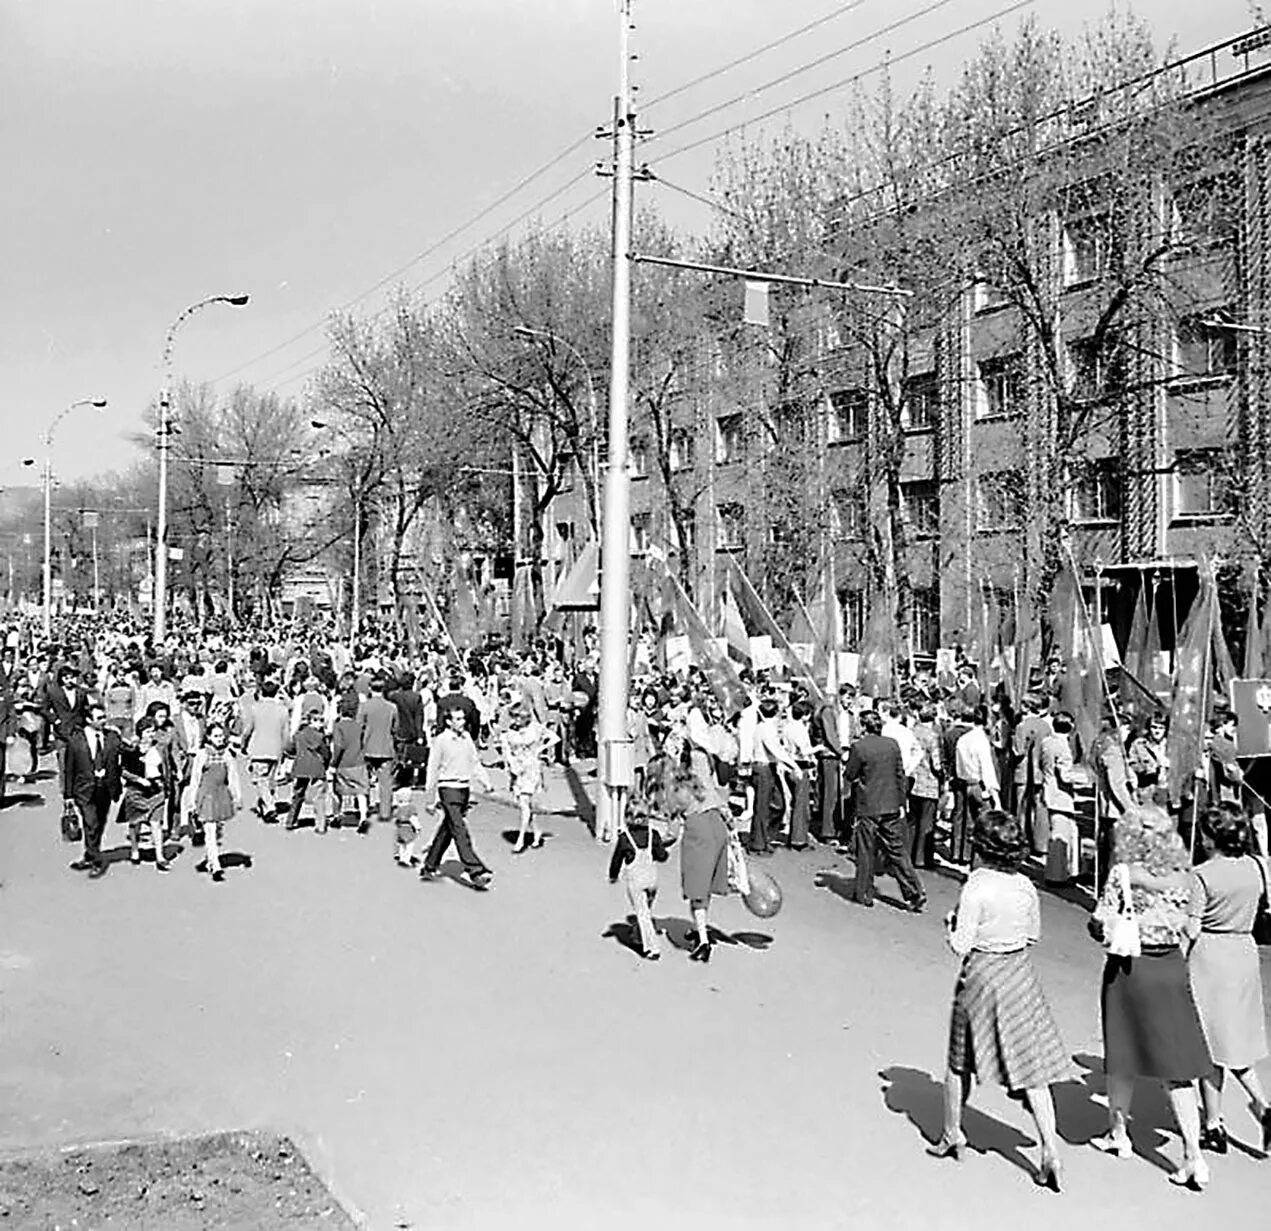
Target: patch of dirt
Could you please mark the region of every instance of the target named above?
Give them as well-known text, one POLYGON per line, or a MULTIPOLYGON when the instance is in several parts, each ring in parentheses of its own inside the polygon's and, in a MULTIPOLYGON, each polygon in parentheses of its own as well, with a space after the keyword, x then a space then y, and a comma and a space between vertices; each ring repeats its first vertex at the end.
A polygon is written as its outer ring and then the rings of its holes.
POLYGON ((93 1147, 0 1161, 0 1227, 65 1231, 97 1231, 265 1231, 322 1228, 353 1231, 356 1226, 289 1139, 268 1134, 239 1132, 176 1140, 93 1147))

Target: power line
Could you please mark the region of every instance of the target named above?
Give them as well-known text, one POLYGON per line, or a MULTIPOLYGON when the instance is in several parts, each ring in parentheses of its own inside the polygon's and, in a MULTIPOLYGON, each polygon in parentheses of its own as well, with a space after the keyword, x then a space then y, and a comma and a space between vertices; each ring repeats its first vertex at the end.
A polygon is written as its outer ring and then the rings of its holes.
MULTIPOLYGON (((852 85, 892 64, 904 62, 1022 9, 1032 6, 1035 0, 1018 0, 982 18, 898 55, 889 57, 847 79, 825 86, 726 127, 704 137, 691 141, 658 156, 663 160, 667 160, 711 142, 740 129, 788 111, 810 100, 852 85)), ((937 0, 939 4, 950 0, 937 0)))
POLYGON ((726 73, 744 64, 860 7, 867 0, 856 0, 845 6, 841 5, 831 12, 811 21, 784 35, 712 70, 678 86, 642 104, 643 109, 652 107, 726 73))
MULTIPOLYGON (((339 306, 335 311, 345 311, 373 294, 417 264, 431 256, 455 238, 490 215, 527 186, 558 165, 592 139, 593 134, 589 132, 525 177, 495 200, 401 266, 381 278, 370 287, 339 306)), ((323 326, 325 320, 311 325, 284 341, 217 377, 210 383, 216 384, 287 348, 297 341, 323 326)))
MULTIPOLYGON (((450 264, 412 287, 412 292, 417 293, 452 272, 454 268, 472 257, 484 247, 505 235, 551 200, 567 191, 591 172, 588 168, 534 204, 506 225, 502 230, 484 238, 458 257, 450 264)), ((322 365, 315 364, 290 376, 283 375, 294 367, 325 352, 328 346, 324 344, 280 370, 275 376, 264 379, 274 382, 267 387, 272 391, 319 371, 322 365)), ((610 191, 607 187, 602 187, 583 201, 552 220, 549 226, 556 226, 589 207, 610 191)), ((365 319, 369 321, 379 319, 391 309, 392 305, 387 305, 365 319)))
POLYGON ((925 7, 896 20, 835 50, 796 67, 749 90, 699 112, 659 132, 652 140, 661 140, 672 134, 788 81, 862 47, 915 21, 951 4, 954 0, 933 0, 925 7))

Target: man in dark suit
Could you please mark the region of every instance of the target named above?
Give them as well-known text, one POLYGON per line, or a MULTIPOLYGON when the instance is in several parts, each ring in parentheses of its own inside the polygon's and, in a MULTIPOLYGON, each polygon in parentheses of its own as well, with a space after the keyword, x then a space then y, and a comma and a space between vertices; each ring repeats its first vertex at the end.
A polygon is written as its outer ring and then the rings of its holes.
POLYGON ((95 701, 88 709, 86 726, 70 735, 66 751, 66 780, 70 798, 79 812, 82 824, 84 848, 83 857, 70 865, 72 869, 86 871, 95 878, 105 874, 106 868, 101 855, 101 839, 111 806, 121 796, 122 788, 119 759, 120 745, 118 733, 105 725, 105 707, 95 701))
POLYGON ((909 910, 918 913, 925 908, 926 895, 914 870, 909 851, 907 826, 904 820, 906 809, 906 783, 901 748, 895 740, 882 735, 882 718, 875 710, 861 715, 863 735, 852 744, 844 770, 844 779, 855 786, 855 898, 862 906, 873 907, 875 862, 880 851, 897 881, 909 910))
POLYGON ((811 732, 817 761, 819 806, 816 836, 819 842, 828 844, 847 839, 848 828, 842 795, 842 762, 844 754, 843 732, 850 731, 855 721, 853 710, 856 689, 848 683, 839 687, 837 700, 828 700, 815 711, 811 732))
POLYGON ((426 769, 428 748, 425 712, 422 696, 416 687, 414 674, 408 671, 399 675, 396 686, 386 697, 397 708, 397 720, 395 733, 396 747, 396 786, 422 786, 426 769))

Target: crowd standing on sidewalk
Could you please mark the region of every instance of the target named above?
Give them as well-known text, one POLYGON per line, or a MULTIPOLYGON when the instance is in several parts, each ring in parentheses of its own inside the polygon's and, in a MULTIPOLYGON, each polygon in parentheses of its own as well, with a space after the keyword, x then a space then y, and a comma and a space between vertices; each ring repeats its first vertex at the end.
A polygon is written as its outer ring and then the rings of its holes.
MULTIPOLYGON (((710 961, 710 902, 747 882, 746 860, 784 859, 790 876, 810 871, 799 851, 851 859, 853 901, 875 907, 879 876, 895 880, 903 909, 921 915, 930 871, 965 877, 957 910, 946 920, 948 943, 961 962, 949 1027, 944 1134, 931 1153, 961 1158, 963 1107, 975 1081, 999 1082, 1027 1103, 1042 1143, 1037 1182, 1058 1191, 1063 1175, 1050 1087, 1068 1076, 1068 1059, 1029 952, 1041 941, 1037 882, 1065 891, 1089 882, 1093 934, 1109 949, 1100 995, 1109 1087, 1110 1130, 1092 1144, 1117 1158, 1131 1154, 1130 1101, 1137 1080, 1163 1082, 1179 1126, 1185 1156, 1172 1181, 1201 1189, 1211 1180, 1205 1154, 1227 1152, 1223 1075, 1230 1071, 1248 1096, 1264 1153, 1271 1150, 1271 1108, 1255 1071, 1268 1046, 1254 933, 1268 917, 1265 813, 1236 760, 1232 715, 1219 710, 1182 802, 1167 798, 1171 748, 1162 718, 1154 714, 1135 732, 1110 713, 1095 744, 1083 750, 1049 674, 1015 706, 1002 692, 986 698, 969 669, 946 680, 915 670, 898 696, 873 699, 848 682, 829 695, 782 673, 739 673, 743 696, 728 708, 705 674, 647 670, 632 681, 628 718, 636 785, 615 835, 608 876, 624 884, 641 958, 661 957, 653 913, 660 864, 678 847, 681 891, 692 917, 690 959, 710 961), (1101 805, 1092 824, 1082 805, 1094 787, 1101 805)), ((126 827, 128 861, 168 872, 187 844, 204 848, 199 868, 215 883, 250 863, 250 832, 240 825, 248 781, 258 822, 321 836, 346 827, 365 837, 392 822, 395 864, 435 883, 453 843, 467 888, 488 891, 495 871, 477 852, 467 820, 474 790, 494 791, 485 760, 501 760, 518 818, 512 853, 542 850, 547 836, 537 821, 545 767, 596 754, 596 659, 591 643, 569 664, 560 644, 459 654, 452 645, 414 646, 373 627, 350 643, 326 627, 196 629, 179 623, 161 646, 126 621, 66 620, 46 643, 29 623, 14 621, 0 661, 0 728, 9 776, 34 781, 41 753, 54 758, 64 838, 83 845, 71 868, 99 880, 111 866, 102 839, 115 819, 126 827)))

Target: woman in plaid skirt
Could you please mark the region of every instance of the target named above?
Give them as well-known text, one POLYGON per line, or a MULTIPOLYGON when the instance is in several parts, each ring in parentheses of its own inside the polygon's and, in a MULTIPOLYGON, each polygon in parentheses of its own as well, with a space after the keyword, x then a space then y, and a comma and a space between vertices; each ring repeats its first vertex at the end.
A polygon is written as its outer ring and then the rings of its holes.
POLYGON ((1051 1084, 1071 1076, 1069 1059, 1028 951, 1040 936, 1040 914, 1036 887, 1018 870, 1027 850, 1020 822, 1003 810, 991 809, 977 818, 971 845, 978 862, 962 888, 957 909, 946 920, 948 944, 963 960, 952 1007, 945 1088, 945 1122, 941 1140, 929 1151, 933 1156, 960 1159, 966 1142, 962 1129, 963 1110, 974 1078, 997 1082, 1013 1093, 1021 1093, 1034 1120, 1041 1145, 1041 1158, 1035 1177, 1038 1184, 1059 1192, 1062 1178, 1051 1084))

